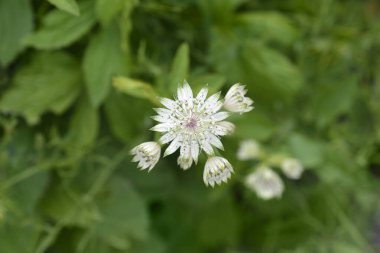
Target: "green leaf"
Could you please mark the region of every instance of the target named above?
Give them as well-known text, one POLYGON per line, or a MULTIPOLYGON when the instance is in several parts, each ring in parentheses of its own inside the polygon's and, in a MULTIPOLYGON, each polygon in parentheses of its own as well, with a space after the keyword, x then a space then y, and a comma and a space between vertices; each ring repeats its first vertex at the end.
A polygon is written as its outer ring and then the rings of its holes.
POLYGON ((53 53, 41 53, 34 56, 30 64, 25 66, 18 71, 13 81, 11 88, 6 91, 0 102, 0 110, 4 112, 10 112, 20 114, 25 117, 28 123, 32 125, 38 123, 41 115, 47 111, 51 111, 57 114, 64 112, 72 103, 78 95, 81 88, 81 77, 79 65, 72 57, 61 52, 53 53))
POLYGON ((91 103, 95 106, 99 106, 107 96, 111 86, 111 80, 113 76, 127 73, 128 57, 121 49, 120 36, 118 28, 115 23, 114 25, 108 27, 95 36, 91 41, 86 50, 83 62, 83 66, 87 89, 91 103))
POLYGON ((236 124, 237 130, 234 134, 241 139, 254 139, 260 141, 265 141, 269 139, 274 133, 276 129, 276 124, 264 112, 260 112, 258 109, 254 109, 254 112, 248 113, 243 117, 239 117, 233 122, 236 124))
POLYGON ((271 42, 272 41, 281 43, 287 45, 289 45, 295 41, 298 36, 298 32, 288 17, 278 12, 268 11, 258 11, 256 12, 251 12, 240 14, 236 17, 238 24, 239 24, 238 28, 242 36, 253 36, 253 38, 271 42))
POLYGON ((0 252, 9 253, 31 253, 36 246, 39 238, 40 234, 36 227, 29 224, 24 224, 20 222, 21 221, 13 217, 11 219, 8 216, 6 222, 0 225, 0 252))
POLYGON ((156 236, 151 236, 145 240, 141 242, 134 243, 131 248, 129 252, 138 253, 163 253, 168 252, 168 250, 163 241, 156 236))
POLYGON ((226 79, 223 75, 215 74, 205 74, 203 75, 196 76, 189 78, 189 82, 194 91, 198 91, 202 88, 207 86, 210 94, 218 92, 222 87, 226 81, 226 79))
POLYGON ((52 4, 56 6, 56 7, 60 9, 76 16, 77 16, 80 14, 79 7, 76 1, 74 0, 47 0, 52 4))
POLYGON ((143 240, 147 238, 148 234, 148 215, 143 201, 141 197, 129 183, 128 181, 118 177, 113 177, 108 186, 103 193, 99 195, 97 201, 100 214, 100 220, 95 226, 96 232, 99 237, 106 241, 115 248, 124 249, 128 247, 131 239, 143 240))
POLYGON ((294 156, 301 161, 304 166, 309 167, 316 167, 322 164, 325 158, 324 149, 323 143, 317 140, 315 140, 299 134, 293 134, 289 139, 289 145, 294 156))
POLYGON ((158 96, 155 91, 151 85, 142 81, 125 77, 115 77, 113 80, 113 85, 115 88, 117 90, 124 93, 135 97, 140 98, 146 99, 152 102, 153 104, 160 105, 158 98, 158 96))
POLYGON ((66 225, 85 227, 92 225, 99 217, 96 207, 91 203, 86 203, 82 200, 80 195, 68 186, 56 181, 52 180, 43 197, 41 200, 40 208, 41 208, 43 214, 48 216, 48 217, 56 222, 60 222, 66 225))
POLYGON ((354 101, 357 96, 358 84, 356 76, 349 78, 342 78, 344 79, 333 83, 329 82, 321 85, 317 91, 313 105, 314 113, 313 113, 319 127, 324 127, 328 124, 332 122, 335 118, 341 114, 348 112, 354 101))
POLYGON ((218 72, 226 76, 229 81, 236 82, 240 82, 247 85, 249 91, 254 91, 255 97, 253 98, 262 104, 268 104, 273 105, 274 101, 278 103, 280 101, 284 102, 288 101, 296 94, 303 84, 303 78, 299 69, 284 55, 279 52, 264 45, 256 43, 248 43, 239 42, 239 39, 230 34, 215 33, 212 42, 210 56, 210 60, 215 66, 218 72))
POLYGON ((128 143, 134 138, 142 134, 141 129, 144 128, 144 123, 146 119, 151 113, 151 109, 150 104, 146 103, 145 101, 112 91, 105 101, 104 108, 105 113, 109 127, 114 136, 123 142, 128 143), (131 117, 127 117, 124 115, 131 115, 131 117))
POLYGON ((199 237, 203 245, 207 248, 211 247, 212 248, 217 247, 223 245, 231 245, 237 240, 239 228, 238 213, 231 200, 228 196, 225 196, 223 200, 208 206, 205 210, 203 210, 202 214, 199 218, 200 222, 199 221, 198 231, 199 237))
POLYGON ((48 181, 48 172, 41 172, 20 182, 12 187, 9 194, 12 198, 13 203, 17 209, 19 214, 23 213, 28 216, 32 216, 36 214, 36 209, 35 211, 36 206, 42 195, 47 185, 48 181))
POLYGON ((96 9, 95 7, 97 17, 103 25, 108 25, 112 20, 127 4, 136 1, 134 0, 96 0, 96 9))
POLYGON ((246 1, 244 0, 226 0, 222 1, 218 0, 210 0, 206 1, 197 1, 197 2, 200 6, 204 15, 208 19, 212 20, 214 24, 218 25, 219 27, 231 25, 237 8, 243 3, 246 1))
POLYGON ((286 58, 287 57, 277 51, 261 45, 254 45, 248 46, 248 45, 243 49, 242 56, 242 63, 247 67, 248 71, 243 73, 245 80, 250 80, 255 91, 255 93, 258 93, 266 97, 281 97, 285 100, 293 96, 301 88, 303 80, 302 76, 298 68, 286 58))
POLYGON ((184 43, 179 46, 179 47, 176 52, 174 59, 172 62, 171 69, 169 73, 167 86, 164 86, 163 89, 164 89, 166 94, 173 94, 175 93, 177 89, 179 84, 182 84, 187 77, 188 76, 189 68, 189 48, 188 44, 184 43))
POLYGON ((7 65, 14 60, 18 53, 19 53, 23 50, 24 46, 22 43, 22 39, 31 32, 32 32, 33 24, 32 12, 31 8, 30 1, 26 0, 0 0, 0 64, 7 65))
POLYGON ((50 12, 44 17, 41 28, 29 36, 26 40, 27 45, 33 46, 38 49, 57 49, 68 46, 79 39, 90 30, 95 23, 95 18, 93 2, 88 0, 86 1, 80 2, 79 7, 81 14, 80 16, 76 17, 66 12, 56 9, 50 12))
POLYGON ((89 147, 93 144, 96 139, 98 133, 99 123, 99 119, 98 114, 96 109, 92 106, 87 97, 83 97, 78 104, 75 112, 71 119, 70 124, 70 129, 68 133, 68 137, 70 144, 69 148, 72 149, 75 153, 79 150, 85 149, 89 147))

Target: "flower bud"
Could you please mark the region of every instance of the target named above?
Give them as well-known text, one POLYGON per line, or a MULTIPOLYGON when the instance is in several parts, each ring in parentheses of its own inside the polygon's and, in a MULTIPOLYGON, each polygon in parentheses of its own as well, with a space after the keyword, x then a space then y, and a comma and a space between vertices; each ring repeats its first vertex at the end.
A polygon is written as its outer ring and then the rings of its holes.
POLYGON ((247 92, 244 85, 237 83, 232 86, 227 93, 225 97, 224 103, 223 105, 225 109, 231 112, 233 112, 242 113, 251 111, 253 108, 252 103, 253 105, 253 100, 244 96, 247 92))
POLYGON ((301 163, 298 159, 291 158, 287 158, 283 160, 281 164, 281 169, 286 176, 291 179, 299 179, 301 176, 304 169, 301 163))
POLYGON ((160 157, 161 152, 161 148, 159 144, 155 142, 146 142, 137 146, 131 150, 131 155, 133 155, 134 156, 132 160, 134 162, 138 162, 138 167, 142 170, 148 169, 149 172, 155 166, 158 161, 160 157))
POLYGON ((214 157, 209 157, 206 163, 203 176, 203 179, 206 185, 206 186, 210 185, 214 188, 215 183, 219 185, 223 182, 227 182, 233 172, 233 169, 231 165, 225 158, 221 157, 213 156, 214 157))
POLYGON ((237 154, 238 159, 243 160, 248 160, 255 159, 259 158, 260 154, 260 147, 258 143, 254 140, 245 140, 240 143, 240 146, 238 151, 237 154))
POLYGON ((245 180, 245 185, 250 189, 256 192, 259 197, 265 200, 276 198, 280 198, 284 190, 284 185, 282 179, 278 175, 278 174, 268 167, 262 166, 252 173, 247 176, 245 180))

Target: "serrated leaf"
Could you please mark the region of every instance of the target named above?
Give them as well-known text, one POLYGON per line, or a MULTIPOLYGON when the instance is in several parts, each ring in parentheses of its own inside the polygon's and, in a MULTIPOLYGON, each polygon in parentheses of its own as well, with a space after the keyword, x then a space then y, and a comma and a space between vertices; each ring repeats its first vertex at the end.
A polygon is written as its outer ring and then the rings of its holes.
POLYGON ((83 66, 87 89, 91 103, 95 106, 99 106, 103 101, 109 92, 111 85, 111 80, 113 76, 127 73, 128 57, 121 49, 120 33, 116 24, 115 24, 106 28, 94 37, 88 46, 86 50, 83 62, 83 66))
POLYGON ((26 215, 32 216, 36 214, 36 209, 35 211, 36 206, 42 195, 47 185, 48 181, 48 173, 46 172, 42 173, 42 172, 26 179, 13 186, 9 193, 12 198, 13 203, 17 209, 19 214, 22 213, 26 215))
POLYGON ((79 7, 81 15, 76 17, 66 12, 56 9, 51 11, 44 17, 41 28, 26 38, 26 44, 34 47, 38 49, 56 49, 68 46, 81 38, 84 34, 88 32, 95 23, 94 2, 89 0, 80 2, 79 7))
POLYGON ((79 7, 76 1, 74 0, 48 0, 49 2, 58 8, 76 16, 77 16, 80 14, 79 7))
POLYGON ((313 105, 313 111, 314 117, 319 127, 324 127, 328 124, 332 122, 335 118, 341 114, 348 112, 355 99, 357 95, 358 82, 356 77, 349 78, 343 78, 343 80, 332 82, 322 84, 317 91, 313 105))
POLYGON ((158 96, 155 91, 151 85, 140 80, 133 79, 125 77, 115 77, 113 80, 113 85, 115 89, 126 94, 139 98, 147 99, 148 100, 155 104, 159 105, 160 104, 158 98, 158 96))
POLYGON ((187 78, 189 70, 189 61, 190 63, 189 54, 189 48, 188 44, 184 43, 179 46, 177 50, 174 58, 171 65, 171 69, 169 73, 168 79, 168 83, 163 86, 163 88, 167 94, 173 94, 177 91, 178 85, 183 84, 184 80, 187 78))
POLYGON ((222 1, 218 0, 210 0, 206 1, 201 1, 197 2, 202 10, 205 16, 209 19, 210 19, 220 27, 224 26, 229 25, 231 24, 236 10, 245 0, 226 0, 222 1))
POLYGON ((300 160, 305 167, 311 167, 313 168, 321 165, 325 158, 324 149, 322 142, 309 138, 306 136, 298 134, 293 134, 289 139, 289 145, 292 153, 296 158, 300 160))
POLYGON ((108 25, 112 20, 127 4, 136 1, 134 0, 96 0, 96 6, 95 8, 97 17, 103 25, 108 25))
POLYGON ((254 139, 260 141, 266 141, 272 136, 276 129, 276 125, 265 113, 258 111, 260 110, 255 109, 254 113, 247 114, 243 117, 236 118, 235 123, 238 130, 234 133, 238 138, 243 139, 254 139))
POLYGON ((61 222, 67 225, 85 227, 89 226, 95 222, 99 217, 96 207, 91 203, 84 203, 78 194, 72 189, 65 185, 61 183, 56 181, 52 181, 41 201, 40 207, 42 211, 42 213, 46 215, 51 219, 56 222, 61 222), (70 217, 70 219, 63 220, 64 217, 70 217))
POLYGON ((142 240, 146 238, 148 234, 148 215, 143 200, 128 181, 118 177, 113 177, 104 193, 99 195, 97 201, 100 214, 100 220, 95 226, 97 235, 114 247, 116 248, 123 249, 129 245, 129 240, 134 239, 142 240))
POLYGON ((239 225, 238 220, 237 211, 233 204, 232 200, 227 196, 222 200, 207 207, 199 218, 200 222, 198 228, 198 232, 200 240, 205 247, 216 247, 222 245, 229 245, 236 241, 238 237, 239 225), (223 220, 223 222, 219 221, 223 220), (228 227, 228 229, 224 228, 228 227))
POLYGON ((142 100, 112 91, 107 98, 104 104, 104 110, 106 118, 112 134, 122 142, 129 143, 132 138, 136 138, 140 134, 142 134, 141 130, 144 126, 145 119, 150 115, 146 115, 150 113, 151 108, 149 104, 142 100), (126 117, 126 115, 133 115, 133 117, 126 117), (136 113, 137 109, 139 113, 136 113))
POLYGON ((245 79, 254 82, 252 88, 257 92, 271 96, 281 97, 286 100, 296 94, 296 92, 302 87, 303 79, 300 70, 285 56, 279 52, 263 45, 246 45, 242 51, 242 64, 246 66, 250 71, 248 72, 244 72, 245 79))
POLYGON ((275 50, 261 44, 249 42, 244 42, 236 43, 237 38, 233 36, 215 32, 212 42, 210 56, 210 60, 220 74, 222 74, 233 82, 239 82, 247 85, 249 92, 254 92, 256 100, 262 104, 267 103, 273 105, 273 102, 285 102, 290 100, 298 91, 302 86, 303 82, 303 78, 300 71, 286 56, 275 50))
POLYGON ((19 70, 14 78, 13 83, 10 89, 6 91, 0 102, 0 110, 4 112, 9 112, 21 115, 25 117, 28 123, 32 125, 38 123, 41 115, 46 112, 49 111, 59 114, 65 111, 77 97, 81 88, 81 75, 78 63, 70 56, 60 51, 55 53, 42 53, 35 55, 30 63, 19 70))
POLYGON ((0 224, 0 252, 9 253, 28 253, 33 252, 34 247, 35 248, 39 238, 40 234, 39 230, 31 224, 22 224, 17 218, 13 217, 8 217, 5 223, 0 224))
POLYGON ((289 98, 297 92, 301 86, 302 82, 302 77, 299 71, 285 56, 278 52, 265 46, 256 45, 254 46, 245 48, 242 59, 242 64, 246 66, 251 71, 246 74, 248 79, 254 81, 253 87, 255 91, 263 95, 279 97, 280 95, 284 99, 289 98))
POLYGON ((267 11, 258 11, 254 12, 251 12, 240 14, 235 18, 238 24, 238 31, 242 33, 242 35, 247 36, 253 36, 256 40, 259 39, 266 41, 272 42, 272 41, 280 43, 287 45, 295 41, 298 36, 298 31, 287 16, 280 13, 281 12, 267 11))
POLYGON ((23 50, 24 46, 22 43, 23 38, 29 34, 32 30, 33 26, 32 11, 30 1, 26 0, 0 0, 0 64, 7 65, 14 60, 18 53, 19 53, 23 50))
POLYGON ((132 245, 130 249, 130 252, 137 253, 163 253, 168 252, 168 250, 164 243, 165 242, 156 236, 152 235, 150 237, 145 240, 141 242, 138 242, 132 245))
POLYGON ((226 81, 226 79, 223 75, 215 74, 203 74, 205 75, 201 75, 189 78, 189 83, 193 89, 195 91, 199 91, 201 88, 206 87, 208 88, 210 94, 218 92, 222 87, 226 81))
POLYGON ((94 142, 96 138, 98 133, 99 123, 99 119, 97 111, 91 104, 87 97, 85 95, 80 101, 77 106, 74 114, 71 119, 69 131, 67 136, 70 144, 69 149, 73 149, 74 152, 90 147, 94 142))

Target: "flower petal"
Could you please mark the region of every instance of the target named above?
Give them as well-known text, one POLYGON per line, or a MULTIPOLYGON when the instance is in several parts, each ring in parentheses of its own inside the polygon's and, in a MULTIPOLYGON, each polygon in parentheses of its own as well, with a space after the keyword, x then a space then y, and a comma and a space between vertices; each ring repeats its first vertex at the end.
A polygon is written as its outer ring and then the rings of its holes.
POLYGON ((226 121, 219 121, 221 122, 216 122, 211 129, 211 132, 216 135, 222 136, 231 134, 234 132, 235 126, 234 124, 226 121))
POLYGON ((197 140, 196 139, 192 139, 191 144, 191 153, 192 159, 193 159, 196 164, 198 160, 199 150, 199 145, 197 140))
POLYGON ((165 123, 161 123, 157 125, 156 125, 150 129, 150 130, 158 132, 165 132, 169 131, 172 127, 171 124, 165 123))
POLYGON ((165 144, 173 140, 176 136, 173 132, 169 132, 165 134, 160 138, 159 142, 162 144, 165 144))
POLYGON ((210 119, 213 121, 221 121, 227 118, 227 116, 228 118, 230 114, 227 112, 221 111, 223 112, 219 112, 210 116, 210 119))
POLYGON ((204 102, 207 96, 208 90, 207 88, 202 88, 197 95, 196 99, 200 102, 204 102))
POLYGON ((224 150, 223 144, 222 143, 219 138, 215 136, 215 135, 211 133, 207 133, 206 135, 211 145, 212 145, 218 148, 219 149, 224 150))
POLYGON ((164 157, 169 155, 173 153, 181 146, 182 140, 182 135, 178 135, 170 144, 166 150, 165 149, 164 157))
POLYGON ((160 101, 161 105, 162 104, 169 109, 174 109, 177 104, 175 101, 167 98, 161 98, 160 101))

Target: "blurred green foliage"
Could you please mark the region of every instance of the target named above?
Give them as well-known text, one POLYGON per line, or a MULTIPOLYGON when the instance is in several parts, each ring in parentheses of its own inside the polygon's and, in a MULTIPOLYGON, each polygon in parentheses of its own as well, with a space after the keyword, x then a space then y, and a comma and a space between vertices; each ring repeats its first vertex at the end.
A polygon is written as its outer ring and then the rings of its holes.
POLYGON ((265 0, 47 0, 0 0, 0 253, 76 252, 81 253, 158 253, 162 252, 289 253, 368 253, 380 251, 380 178, 380 3, 375 0, 265 0), (184 173, 177 168, 175 158, 164 158, 150 174, 142 173, 130 161, 129 151, 135 144, 155 138, 147 129, 152 126, 152 107, 157 107, 157 96, 171 96, 185 77, 196 91, 206 83, 211 91, 225 90, 233 83, 244 82, 255 102, 255 110, 235 119, 238 131, 226 141, 224 156, 230 160, 236 172, 228 184, 213 189, 203 186, 201 164, 184 173), (302 179, 296 182, 286 181, 286 191, 280 200, 261 201, 241 183, 254 165, 235 159, 239 141, 250 138, 258 139, 267 150, 285 153, 300 159, 307 170, 302 179))

